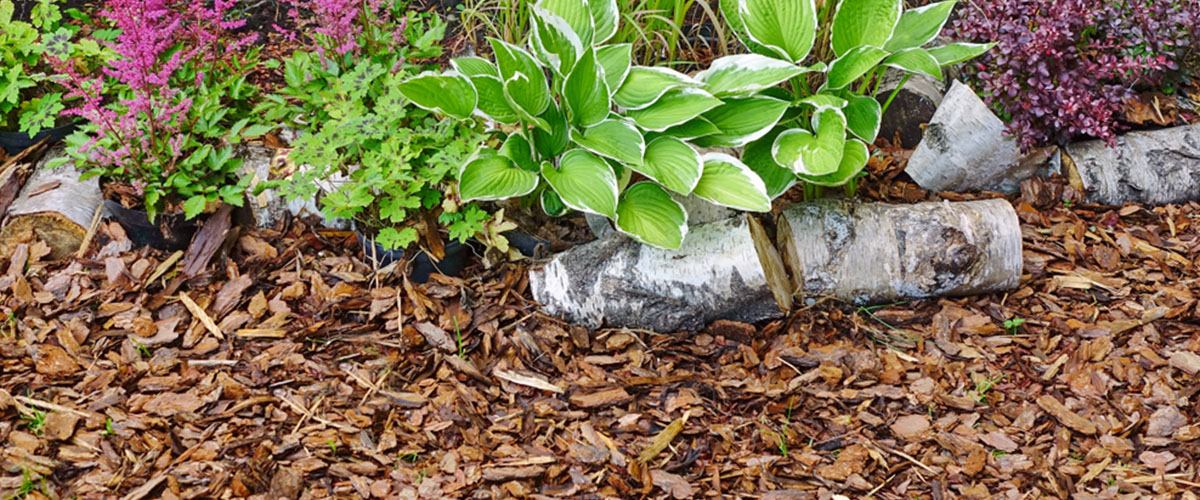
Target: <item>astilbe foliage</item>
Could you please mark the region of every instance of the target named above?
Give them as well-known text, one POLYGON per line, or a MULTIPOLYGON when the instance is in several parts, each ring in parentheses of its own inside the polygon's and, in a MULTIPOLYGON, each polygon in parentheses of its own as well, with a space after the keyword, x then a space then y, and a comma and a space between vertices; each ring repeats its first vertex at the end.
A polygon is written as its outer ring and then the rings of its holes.
POLYGON ((1141 88, 1163 84, 1165 76, 1176 72, 1195 44, 1200 25, 1200 0, 995 0, 971 3, 947 30, 952 37, 970 41, 996 41, 997 47, 978 60, 965 66, 965 73, 989 103, 1009 120, 1009 129, 1025 149, 1054 143, 1063 144, 1081 136, 1097 137, 1115 145, 1123 102, 1141 88))
MULTIPOLYGON (((314 48, 323 59, 335 55, 340 57, 361 55, 364 50, 386 50, 391 43, 398 44, 403 43, 407 19, 402 16, 395 16, 389 1, 381 0, 283 0, 292 6, 288 13, 299 24, 310 23, 315 41, 314 48)), ((296 34, 280 29, 291 36, 296 34)))

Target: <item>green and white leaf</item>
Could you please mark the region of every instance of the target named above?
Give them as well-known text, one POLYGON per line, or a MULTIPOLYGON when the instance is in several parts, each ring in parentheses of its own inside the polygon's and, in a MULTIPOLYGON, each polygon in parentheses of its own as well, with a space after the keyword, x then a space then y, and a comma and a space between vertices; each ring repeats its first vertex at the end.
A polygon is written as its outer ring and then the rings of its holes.
POLYGON ((663 131, 675 126, 685 123, 710 110, 722 105, 722 101, 702 90, 695 88, 686 87, 669 91, 650 106, 642 109, 628 111, 627 115, 646 131, 663 131))
POLYGON ((477 92, 478 96, 476 113, 501 123, 512 124, 519 122, 520 116, 513 108, 505 94, 503 84, 499 78, 491 75, 482 74, 469 77, 477 92))
POLYGON ((579 37, 564 19, 553 13, 535 6, 531 17, 532 25, 530 41, 535 53, 541 61, 552 69, 559 75, 564 75, 571 70, 580 56, 586 49, 579 37))
POLYGON ((463 201, 476 201, 499 200, 523 196, 532 192, 538 185, 539 174, 518 167, 512 160, 493 151, 485 149, 480 151, 462 167, 459 173, 459 192, 463 201))
POLYGON ((841 89, 851 84, 872 70, 882 61, 888 57, 888 53, 881 48, 870 46, 861 46, 847 52, 832 63, 827 74, 827 82, 824 87, 831 89, 841 89))
POLYGON ((846 121, 841 112, 836 110, 827 110, 814 116, 813 123, 816 134, 804 129, 793 129, 784 132, 777 137, 771 153, 776 162, 797 174, 814 175, 826 175, 837 171, 844 150, 846 121))
POLYGON ((564 19, 575 33, 584 46, 592 46, 594 38, 594 25, 593 14, 587 0, 539 0, 535 7, 546 10, 564 19))
POLYGON ((849 104, 843 110, 847 124, 847 129, 855 136, 869 143, 873 143, 879 133, 882 117, 882 106, 876 99, 869 96, 856 96, 849 97, 849 104))
POLYGON ((810 96, 799 101, 800 104, 807 105, 814 107, 817 112, 829 109, 845 109, 849 104, 849 100, 829 94, 819 93, 810 96))
POLYGON ((750 38, 741 15, 741 0, 727 0, 722 2, 717 2, 722 15, 734 33, 751 52, 761 55, 773 56, 777 55, 776 51, 765 47, 755 42, 750 38))
POLYGON ((470 79, 454 70, 441 74, 426 71, 399 84, 398 91, 419 107, 461 120, 469 118, 475 110, 478 99, 478 95, 470 79))
POLYGON ((903 8, 903 0, 841 0, 834 17, 832 28, 831 44, 836 56, 841 57, 857 48, 868 46, 882 48, 892 35, 896 27, 903 8))
POLYGON ((776 54, 793 63, 799 64, 809 55, 814 44, 817 30, 817 12, 814 0, 737 0, 740 17, 747 34, 753 42, 773 50, 776 54))
POLYGON ((622 107, 631 110, 643 109, 653 104, 671 89, 690 87, 699 87, 701 83, 688 76, 668 68, 654 67, 634 66, 630 70, 622 85, 613 96, 615 102, 622 107))
POLYGON ((722 131, 707 120, 702 117, 698 117, 683 124, 672 127, 662 132, 660 134, 678 138, 686 141, 720 133, 722 131))
POLYGON ((450 61, 453 68, 460 73, 469 77, 482 76, 492 76, 499 79, 500 74, 497 68, 491 61, 475 56, 456 57, 450 61))
POLYGON ((941 66, 956 64, 969 60, 984 54, 996 45, 995 43, 980 44, 976 43, 953 43, 929 49, 927 52, 934 57, 941 66))
POLYGON ((580 127, 590 127, 605 120, 611 111, 610 94, 604 79, 603 69, 597 64, 594 50, 588 49, 579 60, 563 85, 563 97, 570 116, 571 123, 580 127))
POLYGON ((687 214, 683 207, 670 196, 661 186, 649 181, 643 181, 630 186, 622 195, 616 213, 616 228, 641 243, 661 248, 673 250, 680 248, 688 232, 687 214))
POLYGON ((561 158, 557 169, 547 163, 542 165, 542 176, 557 193, 565 205, 575 210, 614 218, 618 201, 618 180, 614 171, 603 159, 581 149, 575 149, 565 153, 561 158))
POLYGON ((720 58, 714 61, 709 68, 696 76, 696 80, 703 84, 705 90, 717 97, 723 97, 753 93, 776 86, 806 71, 805 69, 787 61, 755 54, 740 54, 720 58))
POLYGON ((812 184, 830 187, 842 186, 859 175, 868 162, 869 156, 869 151, 866 144, 856 139, 846 141, 841 161, 836 172, 822 176, 799 175, 800 179, 812 184))
POLYGON ((625 164, 635 165, 641 163, 646 149, 643 135, 632 124, 621 120, 609 119, 601 122, 580 132, 570 131, 571 139, 579 146, 596 154, 616 160, 625 164))
POLYGON ((652 140, 646 147, 644 159, 640 165, 629 164, 630 168, 661 184, 672 191, 685 195, 690 194, 699 181, 703 168, 700 154, 688 144, 674 137, 664 136, 652 140))
POLYGON ((489 40, 495 54, 497 65, 501 78, 504 82, 505 94, 517 112, 523 114, 528 119, 542 114, 549 106, 551 101, 549 87, 543 72, 534 57, 519 47, 491 37, 489 40))
POLYGON ((550 158, 556 157, 564 152, 570 144, 570 128, 565 114, 558 106, 551 104, 539 119, 548 126, 534 128, 532 132, 533 142, 536 149, 541 157, 550 158))
POLYGON ((566 214, 570 209, 563 202, 556 192, 552 189, 543 189, 539 198, 540 206, 546 214, 552 217, 558 217, 566 214))
POLYGON ((741 210, 757 212, 766 212, 771 210, 771 203, 761 178, 742 162, 732 156, 721 153, 708 153, 703 156, 704 169, 701 178, 692 194, 717 205, 741 210))
POLYGON ((620 14, 616 0, 589 0, 589 6, 592 15, 594 30, 593 45, 599 45, 605 43, 615 35, 619 28, 620 14))
POLYGON ((500 155, 509 159, 517 166, 525 170, 537 173, 540 172, 540 166, 536 161, 533 153, 533 149, 528 140, 520 134, 515 133, 509 135, 501 146, 497 151, 500 155))
POLYGON ((763 180, 768 197, 773 200, 791 188, 797 183, 797 177, 792 171, 778 164, 774 159, 772 152, 776 138, 787 129, 781 127, 777 127, 761 138, 746 145, 742 153, 742 161, 763 180))
POLYGON ((903 12, 891 37, 883 47, 886 51, 895 52, 911 48, 919 48, 932 41, 941 32, 949 17, 955 5, 958 0, 948 0, 911 9, 903 12))
POLYGON ((719 129, 720 133, 699 138, 694 142, 703 147, 721 146, 728 147, 740 147, 765 135, 776 125, 790 106, 787 101, 761 95, 753 97, 735 98, 726 99, 723 105, 704 114, 703 117, 719 129))
POLYGON ((939 61, 925 49, 917 48, 903 50, 892 55, 885 60, 884 64, 888 66, 912 72, 926 75, 934 78, 940 81, 943 77, 939 61))
POLYGON ((611 95, 621 88, 631 70, 632 54, 632 44, 626 43, 625 44, 609 45, 595 48, 597 61, 604 70, 605 80, 611 95))

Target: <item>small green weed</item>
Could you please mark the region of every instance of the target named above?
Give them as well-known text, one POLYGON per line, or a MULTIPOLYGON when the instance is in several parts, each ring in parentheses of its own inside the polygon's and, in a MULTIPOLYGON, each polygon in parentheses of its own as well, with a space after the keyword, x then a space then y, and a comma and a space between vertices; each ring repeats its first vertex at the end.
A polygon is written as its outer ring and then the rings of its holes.
POLYGON ((1006 374, 1002 374, 995 378, 992 378, 985 375, 980 376, 972 372, 971 375, 975 385, 974 391, 976 400, 981 403, 987 404, 987 394, 995 385, 1006 377, 1006 374))
POLYGON ((1026 323, 1026 319, 1018 317, 1013 317, 1003 322, 1003 327, 1007 330, 1009 334, 1013 335, 1017 335, 1019 329, 1022 325, 1026 323))
POLYGON ((46 412, 33 409, 31 409, 31 414, 21 414, 21 419, 27 421, 26 424, 29 430, 35 435, 41 435, 46 422, 46 412))

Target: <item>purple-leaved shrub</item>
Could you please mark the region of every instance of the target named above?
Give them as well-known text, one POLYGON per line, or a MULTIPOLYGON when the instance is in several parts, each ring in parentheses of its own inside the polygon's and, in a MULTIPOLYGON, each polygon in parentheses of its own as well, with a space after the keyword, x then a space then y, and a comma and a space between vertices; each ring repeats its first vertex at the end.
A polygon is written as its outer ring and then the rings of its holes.
POLYGON ((1114 145, 1123 103, 1139 89, 1167 84, 1166 77, 1179 75, 1182 62, 1195 55, 1200 35, 1200 0, 992 0, 965 4, 960 17, 947 28, 949 36, 966 41, 999 42, 996 48, 964 67, 964 72, 988 102, 1008 121, 1010 130, 1024 148, 1056 143, 1061 145, 1081 136, 1098 137, 1114 145))

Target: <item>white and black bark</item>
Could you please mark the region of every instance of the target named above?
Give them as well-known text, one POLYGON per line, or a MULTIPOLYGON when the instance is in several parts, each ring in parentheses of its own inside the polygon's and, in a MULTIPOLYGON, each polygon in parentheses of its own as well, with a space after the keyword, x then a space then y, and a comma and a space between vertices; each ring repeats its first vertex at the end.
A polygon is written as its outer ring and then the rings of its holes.
MULTIPOLYGON (((243 175, 251 176, 250 190, 247 194, 247 207, 252 224, 264 228, 274 228, 284 221, 293 217, 312 215, 321 217, 326 227, 344 230, 350 230, 350 221, 346 219, 324 217, 320 209, 319 199, 323 196, 337 189, 349 179, 345 174, 338 172, 325 178, 314 181, 318 189, 318 195, 310 199, 289 200, 277 189, 266 189, 256 195, 254 191, 259 183, 272 179, 274 172, 285 169, 287 151, 270 148, 264 146, 250 145, 238 152, 243 159, 243 175)), ((296 168, 301 171, 311 168, 305 164, 296 168)))
POLYGON ((905 172, 924 189, 935 191, 979 191, 1016 192, 1021 182, 1035 175, 1048 175, 1051 170, 1049 160, 1057 148, 1038 148, 1023 154, 1015 140, 1008 135, 1004 124, 967 85, 955 80, 926 129, 923 138, 910 157, 905 172))
POLYGON ((697 330, 718 319, 753 322, 782 316, 759 260, 748 221, 741 216, 691 227, 682 248, 677 251, 662 250, 641 244, 615 232, 595 241, 560 254, 540 268, 530 271, 530 283, 534 298, 551 314, 561 316, 573 323, 593 328, 603 326, 641 328, 662 332, 697 330))
POLYGON ((901 147, 915 148, 922 141, 924 126, 930 122, 942 102, 946 87, 944 82, 923 74, 911 74, 906 80, 904 71, 890 69, 884 73, 876 98, 882 104, 888 104, 888 99, 892 100, 882 116, 879 137, 890 140, 899 137, 901 147))
POLYGON ((46 168, 46 163, 63 155, 63 150, 57 149, 46 154, 34 168, 17 196, 8 207, 3 228, 0 232, 0 250, 7 256, 15 245, 37 238, 43 241, 51 248, 51 259, 63 258, 76 252, 86 236, 102 197, 98 179, 94 177, 85 180, 81 179, 82 172, 70 164, 52 170, 46 168))
POLYGON ((1023 264, 1020 225, 1011 203, 1001 199, 966 202, 934 202, 911 205, 896 205, 835 200, 821 200, 789 207, 782 214, 777 237, 779 248, 799 296, 810 298, 830 296, 856 304, 874 304, 941 296, 960 296, 991 293, 1011 289, 1019 284, 1023 264))
POLYGON ((1128 202, 1154 204, 1181 203, 1200 199, 1200 124, 1158 130, 1134 132, 1120 136, 1115 148, 1110 148, 1102 141, 1090 141, 1073 144, 1066 148, 1062 156, 1063 169, 1075 188, 1085 194, 1088 201, 1094 203, 1116 205, 1128 202))

